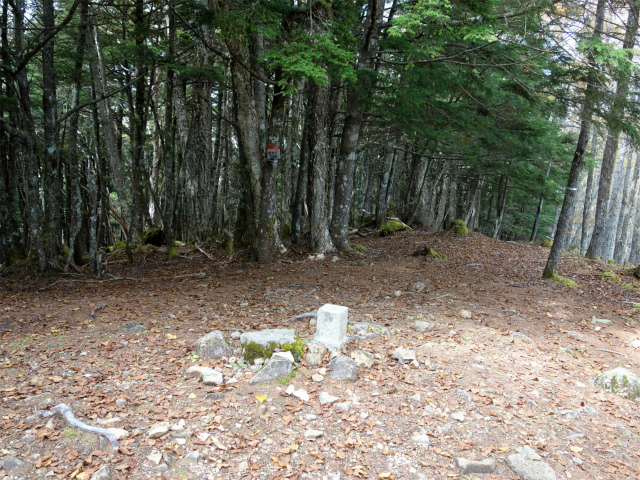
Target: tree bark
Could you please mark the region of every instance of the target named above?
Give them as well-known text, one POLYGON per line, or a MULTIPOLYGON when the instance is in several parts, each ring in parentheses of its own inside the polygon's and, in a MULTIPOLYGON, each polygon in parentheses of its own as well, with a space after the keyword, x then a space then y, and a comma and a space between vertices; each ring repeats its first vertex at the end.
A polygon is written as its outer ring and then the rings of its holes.
MULTIPOLYGON (((589 246, 586 253, 586 258, 596 258, 605 256, 609 237, 615 230, 610 228, 608 224, 610 211, 611 184, 617 156, 619 142, 621 117, 624 112, 624 105, 627 99, 629 89, 630 69, 619 73, 614 100, 611 106, 611 118, 608 124, 608 132, 603 156, 596 208, 594 229, 589 246)), ((633 58, 632 49, 635 43, 638 27, 638 19, 639 7, 632 1, 628 19, 623 48, 629 52, 627 56, 630 63, 633 58)))
POLYGON ((532 231, 530 238, 530 242, 534 242, 537 235, 538 228, 539 226, 539 222, 544 202, 544 191, 546 182, 550 174, 551 169, 552 161, 549 161, 542 190, 541 192, 537 210, 532 231))
POLYGON ((327 86, 320 85, 312 81, 310 85, 311 116, 309 124, 309 178, 310 218, 310 247, 314 253, 325 253, 333 250, 334 246, 329 235, 329 227, 326 186, 329 166, 329 154, 330 140, 328 136, 329 90, 327 86))

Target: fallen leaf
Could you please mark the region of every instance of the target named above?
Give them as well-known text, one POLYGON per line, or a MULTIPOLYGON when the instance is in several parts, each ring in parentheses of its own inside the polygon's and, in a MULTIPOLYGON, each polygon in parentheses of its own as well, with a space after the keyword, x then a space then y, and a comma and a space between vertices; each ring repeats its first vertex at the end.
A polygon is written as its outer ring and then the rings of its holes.
POLYGON ((267 399, 267 395, 263 394, 259 395, 258 394, 255 398, 259 401, 257 402, 262 403, 267 399))
POLYGON ((177 336, 174 334, 168 333, 167 332, 166 337, 169 340, 173 340, 177 339, 177 336))

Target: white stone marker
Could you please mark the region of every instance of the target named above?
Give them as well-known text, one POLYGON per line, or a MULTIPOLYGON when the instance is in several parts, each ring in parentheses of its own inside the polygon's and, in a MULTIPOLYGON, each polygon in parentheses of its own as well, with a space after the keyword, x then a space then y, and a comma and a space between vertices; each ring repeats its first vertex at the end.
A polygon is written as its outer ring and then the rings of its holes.
POLYGON ((347 345, 347 337, 348 307, 330 304, 326 304, 318 310, 316 332, 314 338, 314 342, 320 343, 332 351, 340 351, 347 345))

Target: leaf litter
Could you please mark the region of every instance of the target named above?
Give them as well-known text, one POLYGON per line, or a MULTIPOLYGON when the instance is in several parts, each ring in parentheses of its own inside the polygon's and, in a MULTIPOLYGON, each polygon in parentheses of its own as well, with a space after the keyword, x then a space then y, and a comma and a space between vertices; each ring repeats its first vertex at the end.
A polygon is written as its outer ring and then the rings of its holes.
MULTIPOLYGON (((148 256, 145 262, 131 268, 110 258, 107 282, 77 275, 44 280, 23 269, 4 269, 0 282, 0 463, 11 457, 24 461, 22 478, 42 478, 50 472, 59 478, 87 479, 105 464, 114 479, 163 478, 396 478, 461 478, 452 457, 497 459, 497 470, 481 478, 518 479, 503 461, 520 446, 531 446, 561 479, 640 478, 637 404, 596 388, 589 380, 602 371, 621 365, 640 374, 638 350, 631 345, 639 338, 637 305, 640 301, 640 284, 617 269, 623 283, 602 281, 601 273, 613 266, 568 255, 561 261, 559 274, 579 283, 574 290, 539 277, 549 249, 490 239, 474 233, 467 237, 411 232, 391 237, 362 239, 366 252, 319 262, 292 251, 266 264, 251 264, 245 254, 227 258, 221 250, 203 262, 148 256), (240 358, 203 361, 194 354, 194 341, 213 330, 220 330, 238 347, 234 332, 268 328, 295 328, 304 340, 313 338, 313 313, 327 302, 350 307, 349 321, 380 325, 392 335, 349 340, 348 351, 362 350, 375 356, 374 367, 359 369, 359 379, 351 383, 334 382, 326 373, 328 354, 317 368, 301 362, 290 384, 308 393, 308 401, 286 393, 288 384, 249 385, 252 369, 239 363, 240 358), (57 418, 28 422, 33 413, 62 403, 69 405, 78 419, 89 424, 126 431, 115 452, 95 435, 71 427, 57 418), (219 369, 225 380, 220 386, 204 385, 184 372, 195 364, 219 369), (398 346, 416 351, 417 364, 401 364, 390 357, 398 346), (171 428, 157 439, 147 436, 150 427, 166 421, 171 428), (427 245, 447 259, 411 255, 427 245), (322 391, 339 398, 338 403, 319 404, 322 391), (136 334, 124 332, 124 324, 141 324, 136 334), (415 321, 431 322, 431 329, 416 331, 415 321), (592 318, 607 319, 612 323, 591 323, 592 318)), ((187 258, 199 255, 198 250, 182 247, 187 258)), ((0 478, 8 474, 6 461, 0 469, 0 478)))

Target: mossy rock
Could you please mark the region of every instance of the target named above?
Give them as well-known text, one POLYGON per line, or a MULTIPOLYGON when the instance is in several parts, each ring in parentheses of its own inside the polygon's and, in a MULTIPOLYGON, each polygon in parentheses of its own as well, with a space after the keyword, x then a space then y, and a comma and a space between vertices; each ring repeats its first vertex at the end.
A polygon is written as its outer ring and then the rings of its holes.
POLYGON ((143 244, 145 245, 162 246, 166 244, 166 240, 165 235, 163 229, 152 227, 146 231, 143 237, 143 244))
POLYGON ((621 281, 620 277, 614 272, 613 271, 605 270, 598 275, 602 280, 606 281, 610 281, 620 283, 621 281))
POLYGON ((433 249, 429 247, 425 247, 423 248, 418 250, 411 255, 414 256, 422 256, 439 260, 443 261, 448 260, 446 256, 442 254, 440 254, 433 249))
POLYGON ((248 364, 253 364, 255 359, 260 358, 267 359, 271 357, 276 349, 291 352, 296 362, 300 361, 304 354, 304 344, 302 340, 295 331, 291 334, 287 330, 283 330, 279 335, 276 330, 264 330, 259 332, 249 332, 242 334, 240 339, 243 351, 243 357, 248 364), (270 341, 269 338, 274 335, 283 337, 282 341, 270 341), (287 337, 288 341, 283 340, 287 337))
POLYGON ((110 246, 105 249, 107 253, 108 252, 111 253, 117 250, 125 249, 126 247, 126 243, 125 239, 120 241, 116 242, 116 244, 112 246, 110 246))
POLYGON ((623 396, 635 402, 640 402, 640 379, 632 372, 620 366, 599 375, 594 378, 594 384, 617 395, 623 396))
POLYGON ((380 228, 380 237, 395 235, 398 231, 410 230, 410 228, 397 219, 389 218, 380 228))
POLYGON ((470 234, 470 231, 466 224, 463 220, 459 219, 454 219, 452 223, 451 231, 456 234, 466 236, 470 234))
POLYGON ((371 214, 370 214, 362 217, 361 222, 363 224, 367 224, 375 220, 375 215, 371 214))

